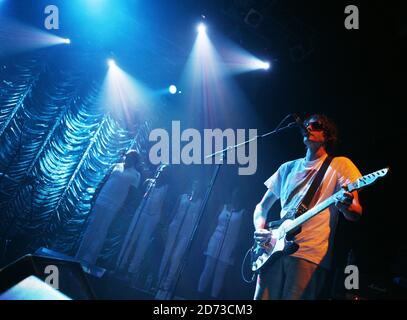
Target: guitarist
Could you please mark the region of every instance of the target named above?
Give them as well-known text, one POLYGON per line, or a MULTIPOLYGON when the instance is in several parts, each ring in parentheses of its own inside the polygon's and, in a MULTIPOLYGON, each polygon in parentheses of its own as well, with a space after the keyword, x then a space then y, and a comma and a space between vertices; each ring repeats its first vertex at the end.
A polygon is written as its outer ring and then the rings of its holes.
MULTIPOLYGON (((260 271, 257 282, 254 299, 317 299, 328 273, 332 252, 332 245, 339 212, 343 214, 347 220, 355 221, 360 218, 362 211, 357 192, 345 192, 343 197, 337 200, 334 206, 329 207, 303 224, 299 233, 295 235, 294 240, 299 247, 297 251, 291 254, 283 256, 260 271)), ((324 115, 316 114, 307 118, 304 122, 303 142, 306 146, 306 157, 282 164, 279 168, 265 183, 268 189, 260 202, 256 206, 253 216, 253 220, 255 229, 254 238, 258 243, 264 243, 270 240, 271 233, 266 227, 267 213, 276 200, 280 199, 281 207, 281 217, 295 217, 298 208, 315 176, 337 140, 337 132, 335 124, 324 115)), ((356 166, 347 157, 335 157, 331 161, 315 193, 311 195, 310 208, 332 195, 343 187, 362 176, 356 166)))

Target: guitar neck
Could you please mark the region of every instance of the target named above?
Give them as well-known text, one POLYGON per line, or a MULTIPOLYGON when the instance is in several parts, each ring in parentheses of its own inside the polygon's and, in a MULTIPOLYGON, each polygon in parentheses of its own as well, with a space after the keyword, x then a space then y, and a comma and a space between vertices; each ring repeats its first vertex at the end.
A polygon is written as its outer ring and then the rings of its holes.
MULTIPOLYGON (((315 206, 297 218, 293 220, 292 224, 286 227, 286 233, 287 233, 298 227, 333 204, 334 204, 337 198, 344 193, 344 190, 342 189, 315 206)), ((385 168, 361 177, 354 182, 348 185, 347 188, 348 192, 361 189, 375 182, 379 178, 386 176, 389 171, 389 168, 385 168)))
POLYGON ((336 193, 323 201, 316 205, 311 209, 306 212, 300 216, 293 220, 293 222, 286 230, 287 233, 296 228, 300 226, 304 223, 330 206, 335 203, 336 199, 336 197, 342 193, 344 192, 341 190, 336 193))

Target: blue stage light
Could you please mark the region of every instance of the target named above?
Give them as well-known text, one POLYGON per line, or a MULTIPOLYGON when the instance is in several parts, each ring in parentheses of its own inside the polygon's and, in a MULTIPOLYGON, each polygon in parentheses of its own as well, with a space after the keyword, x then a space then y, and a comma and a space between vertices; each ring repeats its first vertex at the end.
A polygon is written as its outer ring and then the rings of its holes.
POLYGON ((72 43, 70 42, 72 41, 68 38, 64 39, 63 38, 63 43, 68 44, 72 43))
POLYGON ((112 59, 108 59, 108 61, 107 62, 109 67, 115 67, 116 66, 116 62, 112 59))
POLYGON ((206 28, 205 24, 202 23, 198 24, 198 25, 197 29, 199 33, 204 33, 206 32, 206 28))
POLYGON ((268 62, 261 62, 260 67, 265 70, 268 70, 270 67, 270 63, 268 62))
POLYGON ((176 94, 177 92, 177 87, 174 85, 170 85, 169 88, 169 92, 172 94, 176 94))

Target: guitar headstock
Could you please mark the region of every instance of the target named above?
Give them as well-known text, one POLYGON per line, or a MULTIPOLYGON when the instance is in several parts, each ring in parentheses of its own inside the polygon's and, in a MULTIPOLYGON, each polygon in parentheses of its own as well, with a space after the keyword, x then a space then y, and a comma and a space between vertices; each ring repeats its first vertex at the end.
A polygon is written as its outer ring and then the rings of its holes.
POLYGON ((348 185, 348 190, 349 192, 360 189, 373 183, 378 179, 384 177, 388 174, 389 170, 389 168, 387 167, 369 174, 365 175, 354 182, 348 185))

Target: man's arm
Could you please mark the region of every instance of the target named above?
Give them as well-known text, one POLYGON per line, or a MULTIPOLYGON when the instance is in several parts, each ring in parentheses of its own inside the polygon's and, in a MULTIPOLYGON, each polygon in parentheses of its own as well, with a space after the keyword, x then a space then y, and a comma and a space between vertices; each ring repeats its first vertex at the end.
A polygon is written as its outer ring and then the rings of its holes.
POLYGON ((265 228, 266 218, 267 220, 267 214, 270 209, 277 199, 276 195, 272 192, 269 190, 267 190, 262 199, 256 206, 253 215, 253 220, 254 226, 256 230, 263 229, 265 228))
POLYGON ((343 213, 346 219, 350 221, 355 221, 359 220, 363 210, 361 205, 359 201, 358 192, 356 191, 352 191, 354 192, 345 192, 342 198, 338 199, 335 204, 339 211, 343 213))
POLYGON ((347 186, 348 182, 354 181, 362 176, 360 172, 353 162, 349 159, 345 157, 339 157, 334 159, 340 162, 338 164, 338 169, 341 177, 340 181, 345 192, 335 203, 336 206, 340 212, 342 212, 345 218, 350 221, 355 221, 359 220, 362 214, 362 207, 359 201, 358 192, 356 191, 351 192, 347 192, 347 186))

